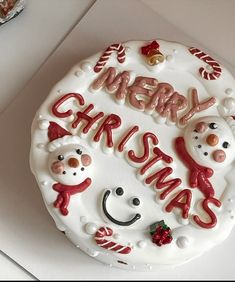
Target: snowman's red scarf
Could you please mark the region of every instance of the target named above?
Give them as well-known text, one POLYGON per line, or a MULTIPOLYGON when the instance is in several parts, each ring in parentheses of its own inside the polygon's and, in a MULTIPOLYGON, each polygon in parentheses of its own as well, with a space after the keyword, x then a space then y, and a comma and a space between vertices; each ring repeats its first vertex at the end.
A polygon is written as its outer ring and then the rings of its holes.
POLYGON ((209 178, 213 175, 213 170, 210 168, 202 166, 195 162, 192 158, 187 151, 185 144, 184 138, 182 137, 177 137, 175 141, 175 147, 179 157, 185 165, 190 171, 189 179, 190 187, 195 188, 197 187, 204 195, 206 198, 210 198, 214 196, 214 189, 212 185, 208 179, 209 178))
POLYGON ((58 207, 63 215, 67 215, 69 212, 67 208, 69 204, 70 200, 70 196, 76 194, 76 193, 80 193, 84 191, 90 186, 91 182, 92 182, 90 178, 86 178, 82 183, 75 185, 66 185, 59 183, 55 183, 52 187, 55 191, 59 192, 59 193, 55 202, 54 201, 54 205, 57 209, 58 207))

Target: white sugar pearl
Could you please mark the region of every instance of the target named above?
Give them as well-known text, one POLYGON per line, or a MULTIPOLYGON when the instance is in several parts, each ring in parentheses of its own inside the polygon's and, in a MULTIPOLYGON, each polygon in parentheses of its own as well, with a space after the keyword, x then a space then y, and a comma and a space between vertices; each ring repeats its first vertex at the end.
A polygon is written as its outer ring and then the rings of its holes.
POLYGON ((86 233, 91 235, 95 234, 96 230, 97 232, 97 228, 96 224, 90 222, 85 225, 85 229, 86 233))
POLYGON ((83 62, 81 65, 81 69, 84 71, 89 71, 89 73, 92 69, 92 64, 88 62, 83 62))
POLYGON ((40 149, 44 149, 45 147, 45 145, 41 143, 37 144, 37 147, 40 149))
POLYGON ((235 99, 233 98, 225 98, 223 103, 226 108, 231 110, 232 109, 235 107, 235 99))
POLYGON ((128 242, 128 244, 127 245, 131 248, 135 247, 134 246, 132 242, 128 242))
POLYGON ((80 77, 82 74, 83 73, 79 70, 74 73, 74 74, 76 77, 80 77))
POLYGON ((144 240, 139 241, 137 242, 137 246, 140 248, 145 248, 147 244, 144 240))
POLYGON ((91 256, 91 257, 95 257, 98 256, 99 252, 95 250, 90 249, 88 248, 87 250, 87 254, 91 256))
POLYGON ((38 125, 41 130, 45 130, 48 129, 49 125, 50 124, 48 120, 42 119, 44 120, 39 120, 38 123, 38 125))
POLYGON ((187 237, 183 236, 182 236, 178 238, 176 242, 177 246, 180 248, 187 248, 189 245, 189 241, 187 237))
POLYGON ((227 88, 225 91, 225 92, 227 95, 231 95, 233 92, 234 91, 230 88, 227 88))

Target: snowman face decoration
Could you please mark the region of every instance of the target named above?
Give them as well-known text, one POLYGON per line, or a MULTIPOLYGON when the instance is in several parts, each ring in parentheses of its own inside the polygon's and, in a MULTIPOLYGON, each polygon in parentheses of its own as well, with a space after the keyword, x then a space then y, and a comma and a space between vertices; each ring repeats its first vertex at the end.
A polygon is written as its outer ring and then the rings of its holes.
POLYGON ((187 126, 184 136, 185 141, 187 150, 193 159, 200 164, 204 166, 207 166, 213 169, 219 169, 227 166, 234 160, 235 152, 235 140, 232 132, 229 126, 226 121, 222 118, 215 116, 210 116, 206 117, 203 117, 196 120, 187 126))
POLYGON ((92 160, 85 148, 79 145, 73 144, 69 144, 57 149, 50 154, 49 159, 49 169, 52 176, 54 180, 55 180, 59 183, 67 185, 76 185, 80 183, 86 179, 86 178, 91 176, 92 160))

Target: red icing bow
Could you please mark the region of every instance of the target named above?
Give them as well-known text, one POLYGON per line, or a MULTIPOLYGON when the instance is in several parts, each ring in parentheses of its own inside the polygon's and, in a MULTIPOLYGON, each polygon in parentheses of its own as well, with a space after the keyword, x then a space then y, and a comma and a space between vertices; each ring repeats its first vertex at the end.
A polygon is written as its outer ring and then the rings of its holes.
POLYGON ((152 43, 146 46, 142 47, 141 48, 141 53, 144 55, 148 56, 151 51, 155 49, 157 49, 161 46, 156 42, 158 41, 153 41, 152 43))

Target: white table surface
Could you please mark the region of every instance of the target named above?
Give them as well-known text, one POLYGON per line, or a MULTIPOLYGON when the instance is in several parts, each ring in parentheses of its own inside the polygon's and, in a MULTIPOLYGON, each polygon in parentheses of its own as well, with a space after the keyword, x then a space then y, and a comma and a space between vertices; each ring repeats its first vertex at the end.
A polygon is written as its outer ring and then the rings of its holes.
POLYGON ((26 0, 26 5, 25 9, 19 16, 0 27, 0 70, 1 92, 0 113, 4 109, 15 96, 23 88, 26 83, 46 60, 57 46, 62 42, 64 38, 73 27, 80 20, 95 1, 93 0, 32 0, 26 0))
POLYGON ((29 273, 19 265, 16 263, 10 258, 3 253, 0 253, 0 280, 18 280, 29 281, 33 281, 38 280, 35 278, 29 273))
MULTIPOLYGON (((0 51, 5 56, 0 56, 0 62, 1 66, 0 71, 0 112, 8 108, 9 104, 32 77, 42 64, 49 56, 75 24, 84 16, 86 11, 90 8, 94 1, 82 0, 69 0, 65 1, 57 0, 28 0, 26 10, 18 17, 0 28, 0 36, 1 40, 0 51)), ((187 0, 179 0, 175 1, 167 0, 143 0, 143 2, 169 22, 177 27, 196 41, 200 42, 204 47, 221 56, 220 60, 235 74, 235 39, 233 29, 235 25, 235 18, 233 15, 235 8, 235 1, 223 0, 203 0, 199 1, 187 0), (200 17, 200 25, 198 22, 200 17)), ((0 253, 0 279, 29 280, 36 280, 10 259, 0 253)), ((226 267, 223 265, 222 273, 225 278, 235 278, 235 270, 230 271, 229 276, 226 277, 226 267)), ((225 242, 224 247, 228 249, 232 241, 231 237, 225 242)), ((213 251, 216 257, 223 247, 218 246, 217 250, 213 251)), ((133 1, 125 1, 126 5, 133 5, 133 1)), ((120 38, 121 34, 116 31, 115 35, 120 38)), ((146 29, 146 37, 151 36, 146 29)), ((102 46, 102 39, 97 44, 102 46)), ((180 278, 180 276, 175 276, 175 279, 180 278)), ((142 22, 142 28, 146 28, 142 22)), ((202 257, 202 261, 207 262, 202 257)))
MULTIPOLYGON (((69 0, 65 1, 57 0, 26 0, 26 6, 24 11, 19 16, 0 27, 0 113, 6 109, 9 104, 23 88, 26 83, 30 80, 33 75, 46 60, 54 50, 58 46, 73 27, 86 13, 95 1, 93 0, 69 0)), ((7 256, 0 252, 0 280, 35 280, 35 278, 7 256)))

